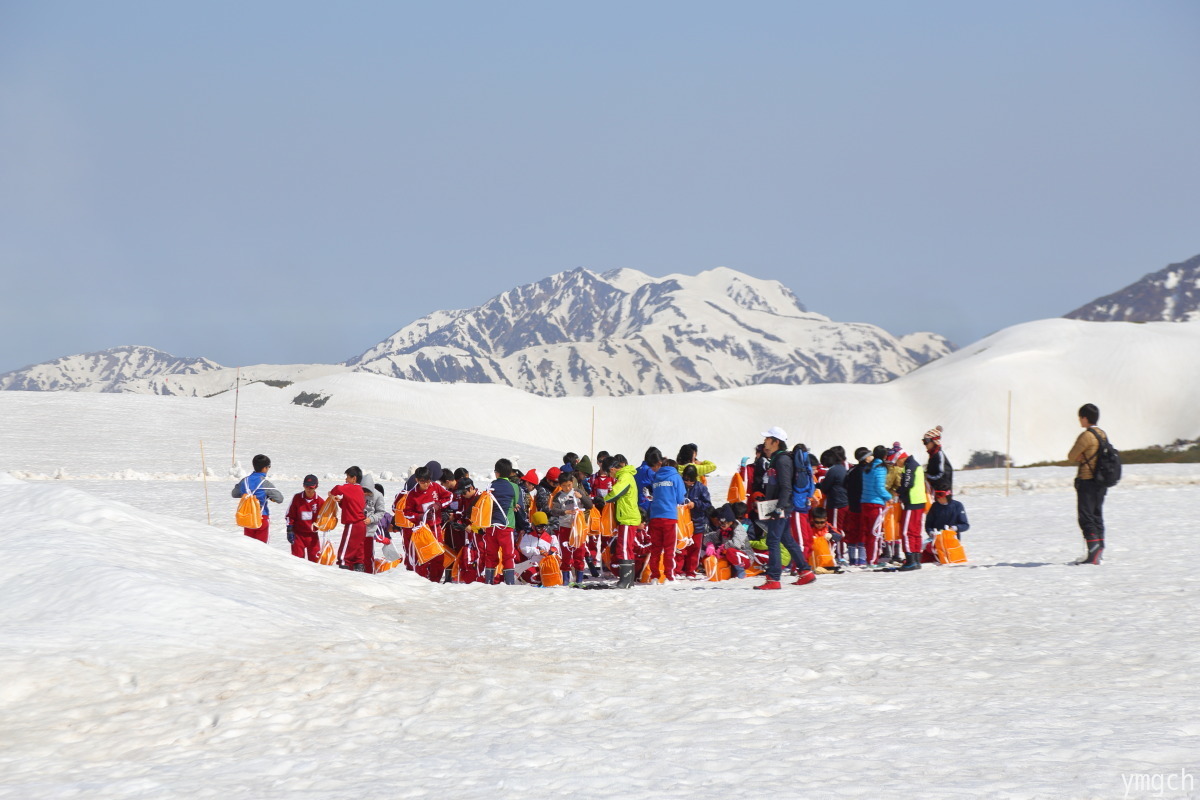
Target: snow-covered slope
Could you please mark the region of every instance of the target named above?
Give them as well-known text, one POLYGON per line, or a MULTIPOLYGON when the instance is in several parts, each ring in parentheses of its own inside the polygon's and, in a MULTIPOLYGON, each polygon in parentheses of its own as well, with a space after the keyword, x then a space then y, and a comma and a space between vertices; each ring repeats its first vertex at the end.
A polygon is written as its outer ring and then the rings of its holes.
POLYGON ((66 356, 46 363, 30 366, 0 375, 0 390, 67 391, 106 392, 139 391, 142 383, 164 386, 169 385, 173 376, 191 376, 221 369, 221 365, 205 358, 181 358, 150 347, 140 346, 122 346, 98 352, 66 356))
POLYGON ((1158 321, 1200 321, 1200 254, 1188 260, 1168 266, 1154 273, 1147 274, 1138 281, 1118 291, 1095 300, 1067 314, 1067 318, 1084 320, 1141 322, 1158 321))
POLYGON ((617 270, 600 275, 581 268, 510 290, 473 309, 437 312, 414 322, 347 363, 359 369, 414 381, 503 384, 546 396, 654 394, 717 389, 766 383, 885 382, 953 349, 937 334, 917 334, 903 341, 870 324, 837 322, 806 310, 791 291, 776 281, 759 280, 724 267, 694 275, 670 275, 658 280, 633 270, 617 270))
POLYGON ((431 584, 398 570, 373 577, 312 565, 243 537, 181 519, 174 504, 153 513, 52 483, 17 484, 0 479, 0 552, 0 798, 251 799, 582 797, 606 800, 767 796, 868 797, 1128 797, 1124 776, 1194 770, 1196 723, 1180 710, 1199 706, 1200 637, 1185 619, 1200 612, 1194 489, 1114 491, 1106 508, 1112 542, 1100 569, 1064 566, 1080 552, 1070 491, 973 498, 966 546, 971 565, 899 574, 848 573, 764 597, 749 580, 603 591, 431 584))
POLYGON ((282 393, 261 385, 242 390, 242 403, 290 403, 290 393, 303 391, 329 398, 323 409, 443 426, 581 452, 589 448, 593 408, 596 414, 596 447, 636 457, 651 443, 671 452, 687 441, 699 444, 701 453, 728 468, 749 452, 766 426, 778 424, 811 447, 872 445, 900 440, 909 450, 919 447, 920 434, 937 423, 946 427, 945 443, 954 463, 963 464, 973 450, 1005 451, 1008 392, 1013 392, 1012 454, 1017 464, 1063 458, 1077 434, 1076 409, 1086 401, 1099 404, 1102 423, 1119 447, 1129 448, 1200 437, 1195 398, 1200 396, 1200 325, 1100 323, 1055 319, 1023 324, 1004 330, 889 383, 746 387, 707 393, 585 398, 539 398, 507 387, 420 383, 358 373, 337 375, 296 384, 282 393))

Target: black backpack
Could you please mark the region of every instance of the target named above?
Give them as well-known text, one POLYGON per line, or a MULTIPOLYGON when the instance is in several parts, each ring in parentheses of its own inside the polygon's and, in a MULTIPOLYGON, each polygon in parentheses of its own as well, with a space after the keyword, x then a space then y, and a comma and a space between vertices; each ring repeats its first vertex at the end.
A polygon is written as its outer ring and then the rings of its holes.
POLYGON ((1112 446, 1107 437, 1101 437, 1094 429, 1088 428, 1098 440, 1098 450, 1093 463, 1093 479, 1105 487, 1111 488, 1120 481, 1122 473, 1122 466, 1118 450, 1112 446))

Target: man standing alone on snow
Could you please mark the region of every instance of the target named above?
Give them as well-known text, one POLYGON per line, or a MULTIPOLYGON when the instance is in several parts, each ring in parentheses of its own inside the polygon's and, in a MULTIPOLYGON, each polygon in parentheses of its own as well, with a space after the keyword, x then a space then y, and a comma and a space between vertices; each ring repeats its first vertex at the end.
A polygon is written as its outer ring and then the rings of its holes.
POLYGON ((769 559, 764 583, 753 588, 761 590, 776 590, 781 588, 780 580, 782 575, 781 545, 787 548, 800 576, 794 585, 805 585, 815 580, 815 575, 808 564, 801 549, 791 535, 792 493, 794 478, 793 460, 786 443, 787 434, 780 427, 773 427, 761 435, 765 437, 763 448, 764 456, 770 460, 764 482, 764 493, 767 501, 777 501, 776 507, 765 518, 769 559))
POLYGON ((1104 546, 1103 504, 1108 488, 1096 479, 1094 472, 1099 453, 1101 442, 1107 442, 1107 434, 1097 427, 1099 411, 1096 405, 1088 403, 1079 408, 1078 414, 1080 426, 1085 429, 1078 437, 1068 456, 1068 461, 1079 464, 1074 484, 1077 495, 1078 520, 1087 548, 1086 554, 1074 563, 1100 565, 1104 546))

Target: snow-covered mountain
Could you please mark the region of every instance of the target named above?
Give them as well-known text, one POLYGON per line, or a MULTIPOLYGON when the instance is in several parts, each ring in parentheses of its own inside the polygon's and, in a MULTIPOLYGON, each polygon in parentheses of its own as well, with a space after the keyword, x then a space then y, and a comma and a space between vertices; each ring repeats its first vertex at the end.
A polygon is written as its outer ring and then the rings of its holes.
POLYGON ((1200 254, 1188 260, 1168 266, 1161 270, 1146 275, 1138 281, 1118 291, 1095 300, 1065 315, 1067 318, 1094 321, 1124 321, 1133 322, 1172 321, 1176 322, 1200 320, 1200 254))
POLYGON ((129 386, 140 381, 155 381, 160 385, 171 382, 169 376, 197 375, 222 368, 219 364, 205 358, 181 358, 150 347, 140 346, 121 346, 98 352, 74 355, 0 374, 0 390, 119 392, 127 391, 140 392, 145 390, 129 386))
POLYGON ((884 383, 954 349, 943 337, 929 333, 912 334, 902 340, 871 324, 832 322, 828 317, 807 311, 790 290, 777 281, 760 280, 723 267, 690 276, 677 274, 658 279, 627 268, 599 274, 580 268, 505 292, 476 308, 435 312, 408 325, 346 364, 357 369, 415 381, 504 384, 545 396, 614 396, 711 390, 766 383, 785 384, 841 382, 884 383))

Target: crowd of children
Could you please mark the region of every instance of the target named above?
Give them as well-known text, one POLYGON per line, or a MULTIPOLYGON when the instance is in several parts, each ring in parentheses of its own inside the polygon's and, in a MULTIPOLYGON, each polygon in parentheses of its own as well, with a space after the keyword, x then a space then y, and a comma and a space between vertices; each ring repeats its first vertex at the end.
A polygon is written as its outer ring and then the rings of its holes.
MULTIPOLYGON (((924 435, 925 465, 897 444, 856 449, 851 462, 840 445, 814 456, 803 443, 788 448, 784 430, 771 427, 753 457, 745 458, 731 480, 725 503, 715 502, 706 483, 717 465, 699 458, 697 445, 686 443, 672 460, 651 446, 637 468, 622 454, 597 453, 596 461, 567 452, 560 466, 520 473, 507 458, 496 461, 491 476, 474 476, 466 469, 448 470, 435 460, 415 470, 389 502, 383 486, 355 465, 322 499, 317 476, 307 475, 285 514, 293 556, 366 573, 403 567, 433 582, 629 588, 637 582, 738 578, 760 574, 766 579, 757 589, 778 589, 784 568, 796 576, 798 586, 814 581, 816 575, 855 570, 912 571, 931 561, 945 561, 969 526, 963 505, 952 497, 953 469, 941 448, 941 426, 924 435), (341 519, 338 541, 321 542, 323 532, 333 532, 341 519)), ((271 460, 261 454, 253 459, 255 471, 233 487, 234 498, 254 499, 261 510, 250 527, 244 533, 265 543, 269 535, 269 503, 283 503, 284 496, 267 478, 271 460)))

